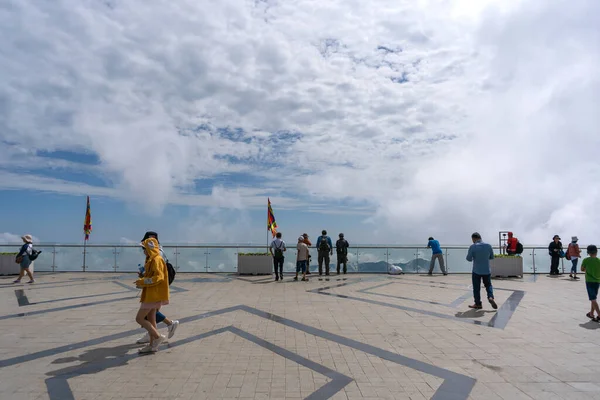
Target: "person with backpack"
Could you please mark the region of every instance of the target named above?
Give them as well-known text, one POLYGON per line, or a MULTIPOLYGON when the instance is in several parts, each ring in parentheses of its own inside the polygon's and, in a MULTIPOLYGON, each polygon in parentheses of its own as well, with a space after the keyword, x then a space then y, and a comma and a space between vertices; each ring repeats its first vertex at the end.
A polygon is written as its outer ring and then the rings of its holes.
POLYGON ((554 235, 553 240, 549 245, 548 248, 549 255, 551 256, 551 260, 550 275, 561 275, 559 268, 560 258, 564 257, 563 244, 562 246, 560 235, 554 235))
POLYGON ((157 328, 156 313, 163 306, 169 304, 169 299, 170 295, 169 291, 168 274, 166 264, 160 253, 158 240, 152 237, 143 241, 142 244, 146 258, 143 277, 134 282, 137 288, 142 288, 140 299, 141 304, 136 316, 136 322, 148 331, 150 338, 150 343, 139 350, 139 354, 148 354, 157 352, 161 343, 165 341, 166 337, 158 332, 157 328))
POLYGON ((275 281, 283 280, 283 277, 284 253, 287 250, 285 242, 282 239, 282 233, 277 231, 276 238, 272 242, 269 250, 273 258, 274 267, 275 273, 275 281))
POLYGON ((326 275, 329 275, 330 263, 330 258, 333 254, 333 246, 331 238, 327 235, 327 231, 323 229, 322 235, 318 237, 316 245, 318 252, 318 264, 319 274, 321 277, 323 268, 323 263, 325 263, 325 267, 326 275))
POLYGON ((21 247, 20 250, 15 259, 16 263, 20 264, 20 272, 19 277, 12 283, 20 283, 24 275, 27 274, 29 278, 29 284, 33 284, 35 281, 32 273, 30 268, 33 262, 39 253, 33 249, 32 238, 31 234, 26 234, 21 237, 24 243, 21 247))
POLYGON ((506 247, 506 253, 509 255, 513 255, 517 254, 517 245, 519 241, 515 236, 514 238, 513 232, 508 232, 508 237, 506 247))
POLYGON ((344 234, 340 232, 339 238, 336 242, 337 266, 337 274, 340 275, 340 267, 343 263, 343 273, 345 274, 347 273, 348 251, 349 245, 348 241, 344 238, 344 234))
MULTIPOLYGON (((174 278, 175 272, 172 266, 169 262, 158 239, 158 233, 151 231, 145 233, 142 243, 149 238, 155 238, 159 246, 159 252, 164 261, 167 266, 167 272, 169 276, 169 285, 171 284, 174 278)), ((171 320, 158 310, 156 313, 156 323, 158 324, 162 322, 167 326, 168 339, 173 337, 179 324, 179 320, 171 320)), ((148 332, 135 342, 139 344, 145 344, 150 342, 150 336, 148 332)), ((142 278, 146 269, 143 266, 138 273, 139 277, 142 278)))
POLYGON ((580 279, 577 276, 577 271, 578 259, 581 258, 581 251, 578 244, 578 237, 573 235, 572 241, 568 246, 566 254, 566 259, 572 261, 572 266, 570 275, 569 275, 572 279, 576 280, 580 279))

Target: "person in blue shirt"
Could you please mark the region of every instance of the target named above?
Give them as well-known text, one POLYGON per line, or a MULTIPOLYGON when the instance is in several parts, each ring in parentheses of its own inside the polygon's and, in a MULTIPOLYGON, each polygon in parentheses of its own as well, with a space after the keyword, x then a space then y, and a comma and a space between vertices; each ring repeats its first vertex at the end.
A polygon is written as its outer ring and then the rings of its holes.
POLYGON ((319 275, 322 275, 323 269, 322 271, 323 263, 325 263, 325 267, 326 275, 329 275, 330 265, 330 258, 333 254, 333 244, 331 238, 327 235, 327 231, 323 229, 322 235, 318 237, 317 241, 316 246, 318 253, 318 263, 319 275))
POLYGON ((443 275, 447 275, 447 271, 445 267, 443 252, 440 245, 439 241, 434 239, 433 237, 429 237, 428 242, 427 248, 432 248, 432 255, 428 275, 432 275, 435 264, 436 258, 440 264, 440 268, 443 274, 443 275))
POLYGON ((473 291, 475 303, 468 307, 475 309, 482 309, 481 294, 481 284, 482 280, 486 289, 488 300, 494 309, 497 309, 497 305, 494 299, 491 277, 490 260, 494 258, 494 253, 491 245, 483 242, 480 234, 476 232, 471 235, 473 243, 469 248, 466 260, 473 263, 472 276, 473 291))

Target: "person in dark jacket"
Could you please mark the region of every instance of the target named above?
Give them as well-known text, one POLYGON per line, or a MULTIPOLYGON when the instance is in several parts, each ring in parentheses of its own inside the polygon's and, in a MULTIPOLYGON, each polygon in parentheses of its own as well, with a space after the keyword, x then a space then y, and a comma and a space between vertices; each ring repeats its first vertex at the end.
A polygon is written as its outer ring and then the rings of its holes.
POLYGON ((342 263, 343 265, 343 273, 345 274, 347 273, 348 251, 349 245, 348 241, 344 238, 344 234, 340 232, 339 238, 336 242, 337 266, 337 274, 340 274, 340 269, 342 263))
POLYGON ((563 253, 563 246, 560 239, 559 235, 554 235, 553 240, 548 247, 549 255, 551 256, 551 260, 550 275, 560 275, 559 271, 559 267, 560 259, 563 253))
POLYGON ((29 257, 33 254, 32 236, 28 234, 23 236, 22 235, 23 244, 17 256, 17 260, 20 265, 20 272, 19 277, 12 283, 19 283, 26 273, 30 280, 28 283, 31 284, 35 282, 30 267, 34 263, 29 257))

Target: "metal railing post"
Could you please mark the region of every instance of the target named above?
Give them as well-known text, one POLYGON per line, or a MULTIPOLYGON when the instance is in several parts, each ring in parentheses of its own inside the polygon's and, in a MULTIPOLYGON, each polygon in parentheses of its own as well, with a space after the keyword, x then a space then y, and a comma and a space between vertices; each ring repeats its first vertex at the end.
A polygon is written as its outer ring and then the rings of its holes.
POLYGON ((415 256, 416 272, 418 275, 419 271, 419 260, 418 262, 419 256, 419 248, 416 248, 415 251, 415 256))
POLYGON ((205 251, 205 272, 208 273, 208 256, 210 253, 208 248, 206 248, 205 251))
POLYGON ((55 264, 56 252, 56 246, 53 246, 52 249, 52 272, 55 272, 55 268, 56 268, 55 264))
POLYGON ((117 246, 113 247, 114 261, 114 266, 113 264, 114 271, 116 274, 118 266, 117 265, 117 246))
POLYGON ((177 272, 179 270, 178 261, 178 257, 179 251, 178 253, 178 248, 179 247, 175 246, 175 252, 174 250, 175 260, 175 268, 177 272))
POLYGON ((532 254, 533 269, 533 273, 536 274, 537 274, 536 268, 535 257, 535 248, 532 249, 532 253, 531 256, 532 254))
POLYGON ((449 273, 450 271, 449 272, 448 255, 448 250, 446 247, 445 252, 445 264, 446 272, 449 273))

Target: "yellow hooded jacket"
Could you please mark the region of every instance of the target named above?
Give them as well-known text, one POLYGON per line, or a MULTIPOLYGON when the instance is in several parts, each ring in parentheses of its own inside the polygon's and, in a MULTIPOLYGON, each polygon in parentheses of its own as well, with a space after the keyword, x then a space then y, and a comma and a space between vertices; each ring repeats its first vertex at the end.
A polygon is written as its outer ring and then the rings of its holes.
POLYGON ((145 303, 151 303, 169 300, 169 293, 168 274, 166 264, 160 253, 158 241, 154 238, 149 238, 142 242, 142 246, 145 248, 147 255, 146 259, 144 276, 136 281, 136 285, 142 288, 142 292, 140 302, 145 303))

